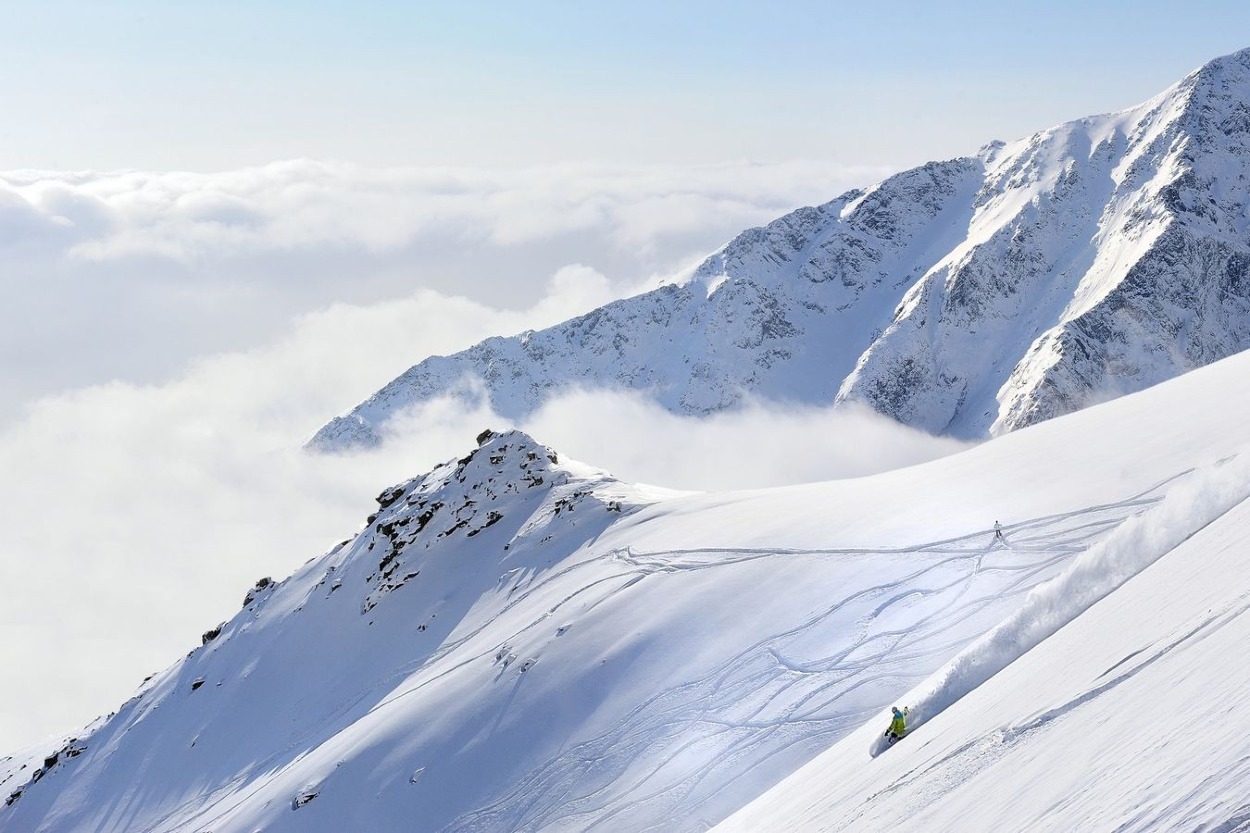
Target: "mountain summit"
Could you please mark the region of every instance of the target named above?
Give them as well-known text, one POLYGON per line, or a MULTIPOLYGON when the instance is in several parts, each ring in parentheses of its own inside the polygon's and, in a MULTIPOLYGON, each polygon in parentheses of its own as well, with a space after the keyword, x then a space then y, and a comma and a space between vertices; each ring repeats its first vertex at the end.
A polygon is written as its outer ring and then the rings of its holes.
POLYGON ((495 715, 482 713, 486 689, 543 675, 529 672, 559 628, 523 602, 538 577, 612 523, 662 494, 622 484, 600 470, 566 460, 523 433, 483 431, 470 454, 384 491, 362 530, 280 582, 264 577, 247 590, 239 613, 202 634, 201 645, 167 671, 152 676, 113 714, 36 752, 0 758, 1 830, 272 830, 258 819, 279 818, 293 830, 306 831, 312 816, 325 831, 396 829, 391 805, 387 824, 337 823, 338 813, 358 819, 366 783, 373 783, 381 755, 392 769, 385 780, 410 798, 424 762, 433 769, 428 779, 454 796, 472 787, 447 785, 443 779, 491 769, 491 762, 462 748, 469 734, 495 721, 493 744, 522 743, 515 738, 542 726, 500 728, 495 715), (461 750, 465 771, 436 766, 454 757, 461 750), (66 786, 96 797, 82 802, 63 791, 66 786), (516 606, 537 621, 519 621, 507 612, 516 606))
POLYGON ((1245 195, 1250 163, 1250 49, 1214 60, 1150 101, 1125 111, 1072 121, 1012 143, 992 142, 972 157, 928 164, 744 232, 701 264, 685 281, 616 302, 546 330, 489 339, 458 354, 427 358, 315 434, 309 447, 330 450, 380 442, 387 420, 405 408, 447 394, 486 398, 498 414, 519 419, 571 385, 642 391, 675 413, 706 414, 738 406, 748 397, 815 404, 857 401, 924 431, 971 439, 1000 434, 1149 386, 1250 346, 1250 222, 1245 195))

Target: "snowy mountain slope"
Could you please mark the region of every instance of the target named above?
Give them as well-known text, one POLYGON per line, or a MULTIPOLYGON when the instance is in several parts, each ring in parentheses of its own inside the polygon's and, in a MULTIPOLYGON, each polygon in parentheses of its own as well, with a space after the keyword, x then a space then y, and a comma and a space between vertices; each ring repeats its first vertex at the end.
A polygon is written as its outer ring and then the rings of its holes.
POLYGON ((1158 517, 1146 515, 1106 539, 1088 555, 1071 580, 1036 594, 1029 618, 1004 623, 915 693, 923 704, 953 685, 966 687, 964 695, 874 760, 866 750, 886 721, 879 716, 718 827, 718 831, 781 829, 800 831, 903 830, 1029 831, 1066 830, 1243 830, 1250 821, 1250 799, 1244 787, 1250 772, 1250 723, 1240 706, 1250 675, 1240 658, 1250 634, 1250 583, 1245 576, 1244 542, 1250 533, 1250 461, 1245 453, 1214 467, 1158 517), (1017 641, 1027 627, 1037 627, 1058 609, 1074 605, 1088 608, 1026 653, 1017 641), (1118 585, 1139 559, 1148 566, 1094 604, 1078 598, 1088 584, 1118 585), (1019 657, 979 686, 975 666, 998 653, 1019 657))
POLYGON ((116 714, 47 747, 0 760, 0 831, 8 831, 698 830, 727 816, 871 718, 1020 606, 1025 594, 1092 549, 1151 517, 1169 494, 1250 441, 1249 356, 1238 356, 1126 398, 994 440, 960 455, 874 477, 752 492, 681 496, 637 489, 559 457, 522 434, 484 435, 476 452, 380 495, 380 511, 358 535, 279 582, 259 581, 240 612, 182 661, 147 682, 116 714), (990 526, 1002 519, 1012 548, 995 545, 990 526))
POLYGON ((1118 113, 1073 121, 1010 144, 992 143, 974 157, 929 164, 743 233, 676 284, 615 303, 547 330, 485 341, 461 353, 424 360, 318 432, 309 445, 322 451, 380 442, 388 420, 406 408, 446 393, 488 400, 498 414, 519 419, 560 390, 580 385, 646 391, 669 410, 696 415, 734 407, 749 396, 817 404, 857 400, 916 428, 963 437, 996 435, 1146 387, 1250 346, 1250 223, 1245 195, 1250 162, 1250 49, 1212 61, 1147 103, 1118 113))

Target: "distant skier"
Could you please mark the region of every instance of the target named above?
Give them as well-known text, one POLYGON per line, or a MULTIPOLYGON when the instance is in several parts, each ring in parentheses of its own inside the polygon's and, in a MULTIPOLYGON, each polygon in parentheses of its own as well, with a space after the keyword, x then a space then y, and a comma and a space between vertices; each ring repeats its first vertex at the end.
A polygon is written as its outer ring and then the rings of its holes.
POLYGON ((996 520, 994 524, 994 532, 996 540, 1006 545, 1008 544, 1003 533, 1001 524, 996 520))
POLYGON ((907 711, 906 707, 902 711, 896 706, 892 708, 893 718, 888 729, 885 731, 884 736, 892 743, 903 737, 907 732, 905 719, 907 711))

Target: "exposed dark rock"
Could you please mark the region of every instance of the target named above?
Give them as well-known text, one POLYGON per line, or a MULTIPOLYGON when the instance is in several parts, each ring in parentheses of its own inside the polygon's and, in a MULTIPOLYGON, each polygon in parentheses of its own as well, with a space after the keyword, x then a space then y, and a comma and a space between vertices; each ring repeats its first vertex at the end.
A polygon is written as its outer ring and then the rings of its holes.
POLYGON ((258 598, 262 591, 263 591, 275 585, 271 577, 263 577, 258 579, 252 588, 246 593, 243 605, 245 608, 249 606, 258 598))
POLYGON ((376 499, 376 501, 382 509, 388 508, 404 495, 405 489, 401 486, 396 486, 383 491, 376 499))
POLYGON ((319 791, 314 789, 308 789, 298 794, 292 801, 292 809, 297 810, 311 802, 319 795, 319 791))

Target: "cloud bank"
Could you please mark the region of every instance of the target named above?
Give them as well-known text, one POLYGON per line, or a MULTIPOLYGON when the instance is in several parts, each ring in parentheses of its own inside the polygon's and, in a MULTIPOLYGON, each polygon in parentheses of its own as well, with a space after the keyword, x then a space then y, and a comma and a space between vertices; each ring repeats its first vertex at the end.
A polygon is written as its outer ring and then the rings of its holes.
POLYGON ((295 161, 212 174, 139 172, 81 173, 23 171, 0 174, 0 350, 12 359, 0 364, 0 422, 12 419, 23 400, 108 380, 151 383, 173 379, 196 356, 255 348, 289 332, 294 318, 339 303, 359 305, 404 299, 420 288, 461 296, 496 309, 525 310, 543 296, 550 276, 568 264, 581 263, 607 277, 610 295, 618 297, 669 276, 747 227, 766 222, 800 205, 825 201, 849 187, 873 182, 886 171, 813 162, 630 168, 560 165, 505 171, 447 168, 372 169, 309 161, 295 161))

